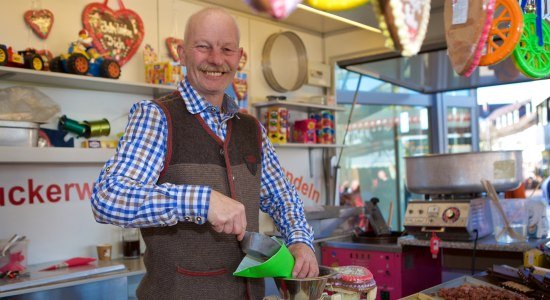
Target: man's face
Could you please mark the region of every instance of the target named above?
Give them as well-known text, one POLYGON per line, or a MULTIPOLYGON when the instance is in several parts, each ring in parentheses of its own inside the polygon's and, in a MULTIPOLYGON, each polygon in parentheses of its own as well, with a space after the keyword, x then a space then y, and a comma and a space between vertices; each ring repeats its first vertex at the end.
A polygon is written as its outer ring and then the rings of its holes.
POLYGON ((179 54, 187 70, 187 77, 194 89, 200 94, 208 99, 208 96, 219 95, 223 95, 225 89, 233 80, 238 64, 243 52, 238 43, 238 30, 232 21, 225 16, 206 15, 200 18, 189 28, 190 32, 188 33, 184 48, 179 50, 179 54))

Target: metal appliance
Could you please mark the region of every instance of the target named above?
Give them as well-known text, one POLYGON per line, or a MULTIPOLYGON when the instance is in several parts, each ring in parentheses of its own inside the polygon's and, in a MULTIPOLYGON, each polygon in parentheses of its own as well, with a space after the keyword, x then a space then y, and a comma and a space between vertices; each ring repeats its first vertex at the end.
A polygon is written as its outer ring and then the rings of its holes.
POLYGON ((403 232, 391 231, 389 224, 384 218, 377 204, 381 201, 375 197, 369 200, 364 202, 364 213, 365 217, 368 221, 365 229, 356 227, 352 238, 353 242, 371 244, 396 244, 398 237, 402 236, 403 232))
POLYGON ((520 185, 522 176, 522 160, 521 151, 491 151, 489 152, 475 152, 448 154, 440 154, 405 158, 406 168, 407 189, 413 193, 424 194, 424 199, 411 200, 407 206, 404 221, 404 226, 407 232, 419 239, 429 239, 434 231, 442 240, 467 241, 486 236, 493 232, 493 228, 489 200, 483 196, 484 190, 480 179, 487 179, 491 181, 497 191, 506 191, 516 188, 520 185))

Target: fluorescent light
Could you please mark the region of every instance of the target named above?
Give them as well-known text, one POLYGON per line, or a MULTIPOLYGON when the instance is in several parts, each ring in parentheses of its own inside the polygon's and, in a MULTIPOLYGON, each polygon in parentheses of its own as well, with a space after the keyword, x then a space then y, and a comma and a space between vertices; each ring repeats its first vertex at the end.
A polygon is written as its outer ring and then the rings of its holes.
POLYGON ((361 23, 348 19, 341 17, 337 15, 333 14, 320 10, 311 7, 303 4, 298 4, 298 8, 311 12, 318 14, 322 16, 326 17, 352 25, 363 29, 378 33, 381 33, 381 30, 361 23))

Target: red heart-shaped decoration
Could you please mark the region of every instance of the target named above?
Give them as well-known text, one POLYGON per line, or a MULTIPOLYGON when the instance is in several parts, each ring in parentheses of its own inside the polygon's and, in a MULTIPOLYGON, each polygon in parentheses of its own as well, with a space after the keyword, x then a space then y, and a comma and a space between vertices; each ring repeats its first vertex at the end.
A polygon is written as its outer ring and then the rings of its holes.
POLYGON ((102 3, 90 3, 83 9, 82 18, 83 25, 93 40, 93 44, 101 54, 110 58, 117 60, 122 67, 137 51, 144 37, 144 32, 143 21, 137 13, 122 6, 120 10, 114 11, 102 3))
POLYGON ((49 10, 45 9, 41 9, 39 10, 29 10, 25 12, 24 17, 25 21, 31 28, 35 34, 37 34, 40 38, 45 39, 47 38, 50 32, 54 22, 54 17, 53 13, 49 10))
POLYGON ((236 76, 233 80, 232 85, 238 100, 243 100, 246 98, 247 94, 248 87, 246 79, 241 79, 237 77, 236 76))
POLYGON ((247 62, 247 54, 244 50, 240 60, 238 66, 237 70, 240 71, 243 69, 247 62))
POLYGON ((174 38, 172 37, 168 37, 165 41, 167 47, 170 55, 175 62, 180 62, 180 59, 178 53, 178 46, 179 46, 183 47, 184 43, 185 42, 181 39, 174 38))

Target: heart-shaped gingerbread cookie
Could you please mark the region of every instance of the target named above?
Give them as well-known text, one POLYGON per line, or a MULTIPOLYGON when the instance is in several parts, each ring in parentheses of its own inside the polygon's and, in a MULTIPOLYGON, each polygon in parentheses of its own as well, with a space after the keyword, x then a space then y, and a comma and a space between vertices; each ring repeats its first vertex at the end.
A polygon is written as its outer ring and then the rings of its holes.
POLYGON ((46 39, 50 32, 54 22, 54 17, 53 13, 49 10, 45 9, 41 9, 39 10, 29 10, 25 12, 24 17, 25 21, 30 27, 35 34, 42 39, 46 39))
POLYGON ((178 39, 173 37, 167 37, 165 41, 167 47, 170 55, 174 62, 180 62, 180 60, 178 52, 178 46, 183 48, 184 42, 182 39, 178 39))
POLYGON ((233 80, 232 85, 235 92, 235 94, 238 100, 243 100, 246 98, 248 89, 247 80, 245 79, 239 78, 239 76, 236 76, 233 80))
POLYGON ((118 61, 121 66, 131 59, 138 49, 144 37, 144 31, 143 22, 140 16, 135 12, 126 8, 122 5, 119 10, 115 11, 111 9, 103 3, 90 3, 84 9, 82 15, 82 21, 84 27, 92 38, 94 45, 100 53, 105 55, 118 61))
POLYGON ((243 70, 247 62, 247 54, 244 50, 240 60, 238 66, 237 70, 239 71, 243 70))

